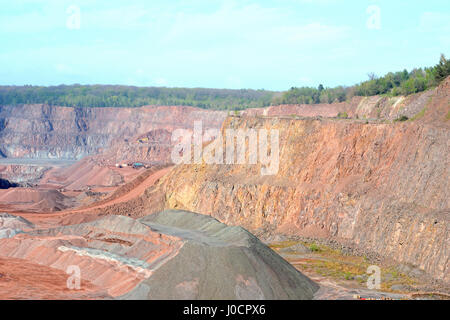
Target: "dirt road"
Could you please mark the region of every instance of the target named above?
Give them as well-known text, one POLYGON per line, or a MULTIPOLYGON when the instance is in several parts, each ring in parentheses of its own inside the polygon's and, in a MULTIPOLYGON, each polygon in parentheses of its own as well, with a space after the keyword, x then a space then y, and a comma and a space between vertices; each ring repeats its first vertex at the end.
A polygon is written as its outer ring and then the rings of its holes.
POLYGON ((106 199, 98 203, 94 203, 86 207, 64 210, 65 211, 42 213, 35 213, 15 211, 13 212, 3 209, 1 210, 15 215, 20 216, 32 222, 39 227, 47 227, 57 225, 62 218, 77 214, 89 214, 95 210, 105 208, 117 204, 127 202, 144 194, 145 190, 153 185, 162 177, 170 171, 173 167, 168 167, 158 170, 151 174, 143 181, 129 191, 116 197, 114 197, 110 200, 106 199))

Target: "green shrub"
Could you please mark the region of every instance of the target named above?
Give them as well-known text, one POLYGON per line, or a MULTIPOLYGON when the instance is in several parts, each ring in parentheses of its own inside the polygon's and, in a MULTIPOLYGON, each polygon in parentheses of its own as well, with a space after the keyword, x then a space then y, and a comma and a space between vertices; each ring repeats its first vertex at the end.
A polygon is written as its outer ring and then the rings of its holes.
POLYGON ((396 122, 403 122, 408 120, 410 119, 406 116, 404 115, 394 120, 396 122))
POLYGON ((309 249, 313 252, 319 252, 320 250, 320 248, 317 244, 313 243, 309 245, 309 249))
POLYGON ((419 119, 423 117, 425 115, 426 109, 427 108, 424 108, 412 118, 411 117, 410 121, 414 121, 419 119))
POLYGON ((339 112, 337 116, 338 118, 343 119, 347 119, 349 118, 347 112, 339 112))

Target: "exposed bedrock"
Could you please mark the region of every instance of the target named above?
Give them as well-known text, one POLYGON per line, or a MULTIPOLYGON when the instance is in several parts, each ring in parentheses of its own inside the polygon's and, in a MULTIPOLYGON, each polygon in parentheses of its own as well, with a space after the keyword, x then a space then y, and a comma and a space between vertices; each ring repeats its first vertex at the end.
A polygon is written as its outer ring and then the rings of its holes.
MULTIPOLYGON (((195 121, 203 121, 203 128, 219 128, 227 115, 226 111, 215 111, 183 106, 146 106, 138 108, 76 108, 52 106, 37 104, 36 105, 0 106, 0 157, 55 159, 79 159, 87 155, 93 155, 105 150, 108 152, 101 158, 106 161, 126 161, 169 162, 171 146, 171 133, 177 128, 192 129, 195 121)), ((313 105, 286 105, 249 109, 242 112, 244 116, 264 115, 269 116, 288 116, 295 115, 309 117, 314 116, 335 117, 341 114, 352 117, 375 119, 396 119, 403 115, 411 117, 423 110, 436 93, 435 89, 405 97, 355 97, 347 102, 313 105)))
POLYGON ((125 299, 312 299, 314 294, 318 289, 318 285, 302 274, 277 254, 241 227, 229 227, 210 217, 189 212, 171 210, 156 214, 137 220, 128 217, 111 215, 92 222, 69 226, 26 232, 4 239, 0 239, 0 257, 24 259, 28 262, 66 271, 68 267, 79 266, 81 279, 105 291, 110 296, 125 299))
POLYGON ((450 133, 448 129, 413 124, 403 125, 369 125, 339 122, 326 122, 315 120, 287 121, 273 120, 230 120, 227 125, 231 127, 257 127, 276 128, 280 130, 280 168, 276 176, 261 176, 259 166, 205 165, 185 165, 176 167, 163 181, 161 186, 166 207, 185 209, 212 215, 225 223, 244 226, 258 235, 281 233, 312 237, 331 237, 343 240, 350 240, 361 247, 402 262, 412 263, 419 266, 437 278, 448 280, 449 234, 449 149, 450 133))
POLYGON ((436 89, 431 89, 423 92, 407 96, 398 96, 390 97, 377 95, 368 97, 362 97, 356 96, 348 101, 331 103, 291 105, 284 105, 272 106, 265 108, 255 108, 244 110, 241 114, 244 116, 289 116, 318 117, 349 117, 363 119, 373 119, 394 120, 404 116, 411 118, 423 110, 432 97, 436 93, 436 89))
POLYGON ((161 207, 183 209, 212 215, 224 223, 243 226, 257 235, 285 234, 312 237, 332 238, 397 261, 418 266, 434 278, 449 282, 450 206, 449 170, 450 166, 450 121, 446 120, 449 109, 449 78, 446 83, 438 88, 426 105, 427 110, 420 119, 401 123, 372 123, 327 119, 305 119, 301 120, 273 118, 227 118, 223 128, 244 129, 253 128, 278 129, 280 134, 280 160, 278 173, 273 176, 260 176, 260 165, 179 165, 162 179, 159 186, 148 191, 140 204, 135 202, 140 211, 161 207), (162 201, 160 207, 154 204, 162 201))
POLYGON ((47 171, 52 167, 48 166, 34 166, 23 164, 25 165, 19 164, 0 164, 0 177, 14 183, 26 184, 27 183, 36 183, 44 174, 47 171))
MULTIPOLYGON (((113 141, 117 143, 132 144, 137 142, 125 140, 132 137, 156 130, 165 130, 170 133, 176 128, 192 128, 195 121, 200 120, 210 127, 220 127, 227 113, 222 111, 210 111, 192 107, 174 106, 147 106, 139 108, 77 108, 40 105, 0 106, 0 157, 5 156, 12 158, 79 159, 87 155, 95 154, 109 147, 113 141)), ((156 160, 161 160, 161 156, 157 154, 158 140, 153 147, 156 160)), ((152 161, 152 154, 147 158, 152 161)), ((168 161, 167 157, 163 160, 168 161)))

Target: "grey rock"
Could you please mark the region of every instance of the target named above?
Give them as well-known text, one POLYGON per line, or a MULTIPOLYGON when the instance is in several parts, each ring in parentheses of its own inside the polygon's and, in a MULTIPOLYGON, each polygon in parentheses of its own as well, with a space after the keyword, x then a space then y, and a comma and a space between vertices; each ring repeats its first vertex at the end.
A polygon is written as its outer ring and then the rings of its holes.
POLYGON ((121 297, 123 299, 212 299, 250 299, 254 300, 267 299, 312 299, 314 294, 319 289, 318 285, 301 273, 275 252, 265 245, 249 232, 241 227, 233 227, 223 224, 211 217, 184 211, 170 210, 147 216, 138 220, 143 224, 150 227, 153 231, 183 239, 185 243, 177 255, 156 270, 151 277, 145 280, 133 290, 121 297))
POLYGON ((409 291, 410 289, 410 287, 406 285, 400 285, 396 284, 398 285, 393 285, 391 286, 391 290, 396 291, 409 291))

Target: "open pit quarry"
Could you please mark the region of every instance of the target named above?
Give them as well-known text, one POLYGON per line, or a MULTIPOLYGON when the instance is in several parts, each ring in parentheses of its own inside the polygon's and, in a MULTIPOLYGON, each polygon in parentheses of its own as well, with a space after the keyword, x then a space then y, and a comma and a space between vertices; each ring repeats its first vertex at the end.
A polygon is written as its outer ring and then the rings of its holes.
POLYGON ((352 292, 395 298, 410 298, 419 293, 438 293, 442 298, 450 295, 449 257, 450 249, 450 77, 440 87, 406 97, 355 97, 348 102, 314 105, 286 105, 246 110, 237 115, 188 107, 96 108, 71 108, 40 105, 0 106, 0 177, 2 181, 0 192, 0 270, 0 299, 322 299, 353 298, 352 292), (279 130, 279 168, 275 175, 261 176, 261 164, 173 164, 170 157, 174 142, 171 138, 174 129, 185 129, 192 132, 195 121, 202 121, 203 128, 279 130), (345 269, 345 282, 333 278, 338 272, 325 273, 323 268, 338 265, 379 265, 388 276, 383 293, 369 293, 358 280, 365 275, 345 269), (66 271, 71 266, 79 267, 81 283, 79 290, 68 288, 66 271), (398 121, 404 115, 408 121, 398 121))
POLYGON ((139 108, 79 108, 50 106, 40 105, 0 106, 0 172, 4 178, 24 183, 36 183, 48 169, 56 167, 66 167, 87 156, 102 155, 97 161, 104 164, 129 163, 135 161, 157 164, 169 162, 172 143, 170 139, 172 132, 177 129, 191 129, 195 121, 200 120, 210 128, 219 128, 228 113, 221 111, 209 111, 191 107, 177 106, 158 107, 154 106, 146 106, 139 108))
MULTIPOLYGON (((110 147, 111 143, 126 142, 134 143, 133 137, 147 134, 151 136, 153 132, 166 131, 171 132, 178 128, 188 128, 193 126, 193 122, 200 119, 211 127, 219 127, 226 116, 226 112, 220 111, 210 111, 191 107, 173 106, 169 107, 146 106, 139 108, 78 108, 41 105, 22 105, 20 106, 0 106, 0 136, 1 142, 0 153, 3 157, 12 158, 59 159, 80 159, 85 156, 95 154, 110 147)), ((147 147, 152 150, 158 145, 159 141, 148 141, 147 147)))

